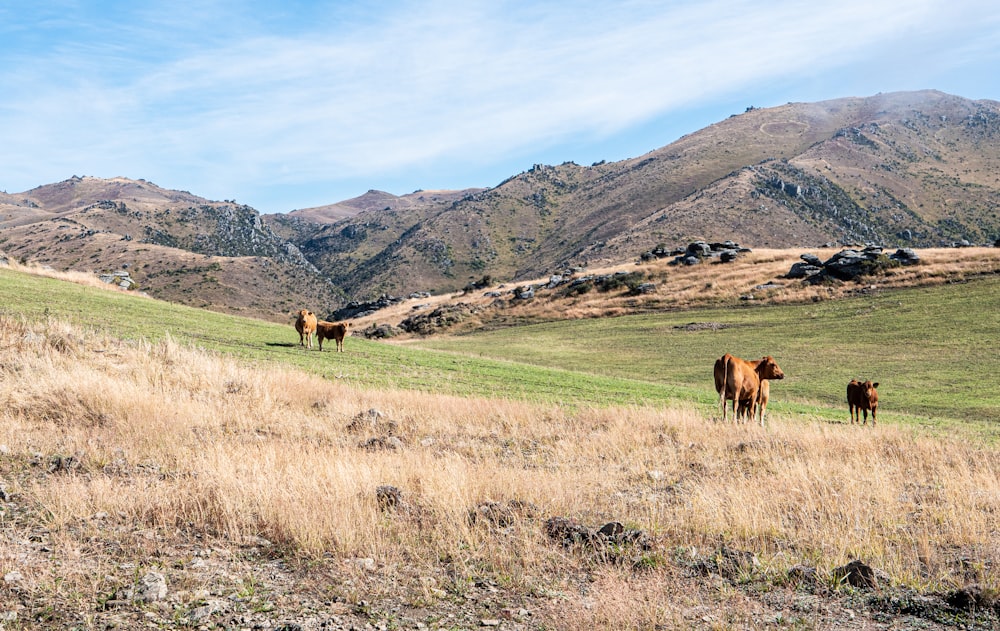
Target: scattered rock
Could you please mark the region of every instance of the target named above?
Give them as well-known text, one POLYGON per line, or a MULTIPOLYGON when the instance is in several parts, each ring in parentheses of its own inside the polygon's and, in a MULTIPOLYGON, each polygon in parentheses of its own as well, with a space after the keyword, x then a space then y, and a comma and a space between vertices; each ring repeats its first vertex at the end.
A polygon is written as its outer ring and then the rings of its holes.
POLYGON ((369 431, 377 428, 382 420, 386 416, 380 410, 373 408, 364 412, 360 412, 352 418, 351 422, 345 428, 348 432, 355 433, 359 433, 363 431, 369 431))
MULTIPOLYGON (((129 272, 122 270, 107 274, 103 274, 99 275, 99 279, 104 283, 116 285, 122 289, 127 290, 131 290, 136 288, 137 284, 130 276, 129 272)), ((131 240, 130 238, 125 240, 131 240)))
POLYGON ((386 511, 393 511, 403 505, 403 495, 401 490, 395 486, 387 485, 382 485, 376 488, 376 499, 381 510, 386 511))
POLYGON ((640 294, 648 294, 655 293, 657 289, 656 284, 648 282, 639 284, 636 288, 636 292, 640 294))
POLYGON ((788 577, 789 581, 797 585, 803 585, 811 587, 815 586, 818 581, 817 571, 815 567, 799 564, 790 568, 788 572, 788 577))
POLYGON ((420 313, 412 315, 400 322, 399 326, 401 330, 409 333, 424 334, 432 333, 437 329, 449 327, 462 322, 481 311, 481 307, 462 302, 453 304, 443 305, 427 313, 420 313))
POLYGON ((895 250, 897 251, 888 258, 899 262, 903 265, 911 265, 919 263, 920 259, 919 255, 911 248, 903 248, 895 250))
POLYGON ((138 581, 133 594, 132 600, 143 603, 150 603, 164 600, 167 596, 167 587, 166 580, 163 574, 156 572, 149 572, 138 581))
POLYGON ((540 512, 534 504, 516 499, 505 502, 497 502, 489 501, 481 503, 469 511, 468 520, 470 524, 484 523, 499 528, 506 528, 511 526, 520 519, 532 519, 540 512))
POLYGON ((971 584, 945 595, 945 601, 954 608, 970 611, 978 609, 987 609, 997 606, 1000 595, 993 589, 985 588, 979 584, 971 584))
POLYGON ((391 324, 384 323, 382 324, 373 324, 363 329, 358 329, 355 334, 368 339, 384 339, 394 337, 403 333, 403 329, 391 324))
POLYGON ((884 579, 884 575, 878 572, 870 566, 859 560, 853 560, 847 564, 833 569, 832 573, 835 580, 842 583, 846 582, 847 584, 860 589, 876 589, 879 585, 880 579, 884 579))
POLYGON ((405 445, 399 437, 393 436, 386 436, 382 437, 373 437, 360 442, 358 447, 370 451, 395 451, 402 450, 405 445))
POLYGON ((382 294, 379 298, 373 301, 366 302, 352 301, 343 307, 332 312, 328 315, 326 319, 332 322, 363 317, 374 314, 379 310, 386 308, 404 301, 405 299, 401 297, 396 297, 386 294, 382 294))

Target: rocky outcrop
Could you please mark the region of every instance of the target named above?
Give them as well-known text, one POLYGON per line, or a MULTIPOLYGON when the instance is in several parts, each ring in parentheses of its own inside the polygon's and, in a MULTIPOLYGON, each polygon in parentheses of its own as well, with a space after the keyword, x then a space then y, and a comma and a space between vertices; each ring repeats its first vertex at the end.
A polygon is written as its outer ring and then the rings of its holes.
POLYGON ((371 315, 378 311, 399 303, 405 300, 405 298, 390 295, 386 294, 382 294, 377 300, 363 302, 355 301, 349 302, 343 307, 334 311, 327 316, 327 321, 339 321, 347 319, 358 318, 371 315))
POLYGON ((732 262, 742 253, 750 252, 750 249, 739 246, 736 242, 729 240, 724 242, 715 242, 697 241, 690 243, 684 248, 677 248, 669 250, 662 245, 640 255, 641 260, 646 261, 674 256, 673 264, 694 265, 709 260, 718 260, 722 262, 732 262))
POLYGON ((130 273, 124 270, 120 270, 109 274, 103 274, 99 275, 100 280, 105 283, 117 285, 120 288, 126 290, 132 290, 137 287, 137 283, 130 277, 130 273))
POLYGON ((908 248, 896 250, 892 255, 885 255, 881 246, 868 246, 861 250, 844 249, 825 261, 810 253, 801 255, 802 262, 794 263, 785 278, 802 280, 812 283, 818 283, 832 279, 842 281, 848 281, 880 273, 887 269, 902 265, 913 265, 919 263, 921 257, 913 250, 908 248))

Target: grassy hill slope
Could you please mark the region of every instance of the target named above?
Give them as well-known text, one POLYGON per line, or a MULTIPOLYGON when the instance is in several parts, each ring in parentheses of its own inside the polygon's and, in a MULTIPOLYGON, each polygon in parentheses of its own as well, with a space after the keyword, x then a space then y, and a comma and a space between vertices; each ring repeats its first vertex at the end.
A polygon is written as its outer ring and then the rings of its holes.
POLYGON ((711 309, 538 324, 451 337, 432 337, 416 342, 420 347, 620 377, 670 383, 711 393, 712 362, 726 351, 748 359, 772 354, 787 375, 785 380, 771 384, 774 412, 792 411, 789 401, 842 409, 842 417, 847 418, 844 389, 850 378, 869 378, 879 382, 883 419, 890 419, 899 413, 923 415, 930 420, 947 418, 994 422, 1000 421, 1000 391, 992 380, 1000 368, 1000 354, 991 351, 1000 333, 1000 278, 992 277, 964 284, 880 292, 834 301, 773 307, 711 309))
POLYGON ((420 341, 420 348, 349 338, 345 354, 300 350, 294 327, 200 310, 0 269, 0 301, 8 312, 32 319, 56 317, 126 338, 156 340, 168 335, 178 341, 252 360, 290 365, 365 388, 397 388, 469 396, 503 397, 574 406, 660 403, 679 400, 694 403, 710 414, 716 399, 710 376, 713 360, 726 352, 749 358, 772 354, 789 376, 772 388, 772 412, 842 420, 846 415, 842 392, 849 378, 864 377, 881 382, 883 418, 945 425, 954 420, 991 424, 1000 419, 1000 394, 993 385, 1000 359, 988 350, 1000 336, 1000 320, 986 315, 1000 312, 1000 279, 992 277, 958 285, 887 292, 816 304, 734 309, 712 309, 552 323, 420 341))

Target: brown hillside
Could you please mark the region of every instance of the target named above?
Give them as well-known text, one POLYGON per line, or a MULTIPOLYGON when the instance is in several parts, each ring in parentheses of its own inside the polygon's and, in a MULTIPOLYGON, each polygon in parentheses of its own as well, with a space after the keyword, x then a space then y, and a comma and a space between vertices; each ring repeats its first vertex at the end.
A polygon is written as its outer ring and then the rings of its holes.
POLYGON ((411 208, 404 219, 389 218, 392 208, 366 212, 330 225, 318 226, 298 244, 355 299, 425 289, 456 290, 485 275, 504 280, 522 280, 578 266, 600 266, 626 261, 660 244, 679 245, 694 239, 734 240, 751 247, 783 248, 838 243, 873 242, 888 246, 939 246, 962 240, 987 244, 1000 235, 1000 182, 995 175, 1000 164, 1000 104, 925 91, 753 109, 686 136, 665 147, 633 159, 584 167, 571 163, 554 166, 539 165, 496 186, 450 203, 411 208))
POLYGON ((200 307, 280 320, 304 300, 310 304, 333 306, 341 300, 337 289, 291 245, 276 236, 253 209, 231 202, 212 202, 185 192, 164 190, 149 182, 114 178, 77 177, 0 199, 0 247, 10 256, 60 269, 103 273, 126 269, 140 289, 163 299, 200 307))

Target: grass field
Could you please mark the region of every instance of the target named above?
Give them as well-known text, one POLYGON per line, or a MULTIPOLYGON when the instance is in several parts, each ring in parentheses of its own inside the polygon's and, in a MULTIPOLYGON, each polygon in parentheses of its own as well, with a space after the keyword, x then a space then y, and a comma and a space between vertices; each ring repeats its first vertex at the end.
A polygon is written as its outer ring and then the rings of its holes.
POLYGON ((996 358, 962 364, 959 351, 983 353, 995 326, 995 281, 945 288, 794 307, 702 311, 585 321, 421 342, 451 349, 431 350, 350 338, 344 354, 301 351, 294 328, 185 309, 120 293, 0 270, 0 577, 0 608, 6 628, 279 628, 292 621, 305 629, 344 628, 671 629, 995 628, 1000 615, 999 462, 991 426, 967 410, 996 400, 987 372, 996 358), (824 358, 840 336, 865 327, 872 331, 863 349, 881 348, 876 335, 910 335, 915 367, 901 375, 918 376, 916 361, 937 361, 932 374, 953 379, 961 414, 930 418, 903 415, 901 405, 936 405, 887 387, 887 421, 874 428, 851 428, 837 399, 823 400, 824 358), (714 422, 711 361, 725 349, 748 356, 764 352, 745 339, 771 346, 790 377, 772 389, 776 412, 765 429, 714 422), (640 532, 644 540, 603 544, 552 536, 552 519, 592 529, 613 521, 640 532), (836 569, 857 558, 881 572, 877 591, 849 585, 836 569), (150 574, 161 575, 170 591, 153 603, 132 596, 150 574), (970 610, 948 604, 969 584, 979 599, 970 610), (401 502, 386 507, 377 493, 388 484, 400 491, 401 502), (950 332, 928 318, 959 311, 950 332), (484 356, 508 344, 516 362, 484 356), (712 331, 691 321, 732 325, 712 331), (802 566, 813 569, 813 579, 796 578, 802 566))
POLYGON ((787 374, 784 381, 772 383, 772 404, 774 412, 806 412, 809 405, 836 409, 846 420, 845 385, 852 378, 870 378, 878 383, 884 418, 906 416, 994 423, 1000 421, 1000 390, 995 383, 1000 366, 1000 278, 992 277, 962 284, 881 292, 852 298, 799 305, 695 310, 658 314, 550 323, 451 337, 436 337, 416 342, 419 347, 570 369, 589 373, 673 384, 697 392, 700 403, 713 399, 711 376, 712 361, 726 352, 749 359, 771 354, 787 374))
POLYGON ((844 387, 852 377, 878 380, 883 420, 950 428, 956 420, 977 433, 992 435, 1000 415, 1000 391, 994 379, 1000 368, 1000 355, 994 349, 1000 333, 1000 278, 990 277, 960 284, 901 290, 801 305, 692 310, 521 326, 455 337, 433 337, 402 346, 350 337, 344 354, 299 349, 291 317, 287 326, 199 310, 111 291, 0 269, 0 302, 6 312, 30 318, 58 318, 128 339, 159 340, 168 335, 177 341, 251 360, 294 366, 359 387, 418 390, 465 396, 502 397, 568 405, 656 404, 679 400, 696 404, 709 414, 716 402, 711 380, 712 362, 726 351, 749 359, 771 354, 785 370, 786 380, 772 384, 771 413, 845 421, 844 387))

